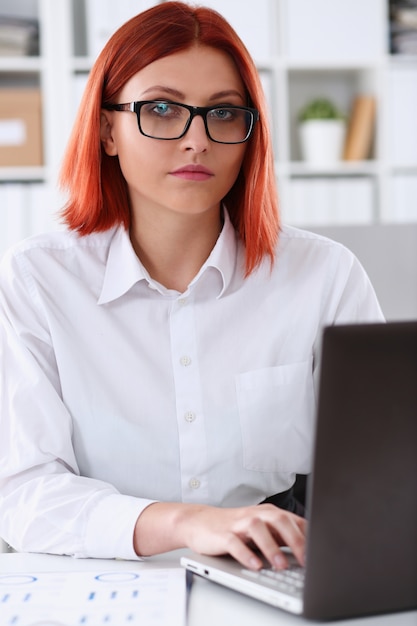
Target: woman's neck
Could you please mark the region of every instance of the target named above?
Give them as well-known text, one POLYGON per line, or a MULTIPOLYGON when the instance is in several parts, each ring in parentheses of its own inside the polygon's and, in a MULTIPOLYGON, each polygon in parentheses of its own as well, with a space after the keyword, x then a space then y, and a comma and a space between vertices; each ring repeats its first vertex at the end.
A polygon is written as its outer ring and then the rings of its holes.
POLYGON ((133 217, 130 232, 130 236, 135 252, 152 278, 169 289, 177 290, 181 293, 185 291, 191 281, 196 275, 210 254, 220 233, 222 225, 221 213, 220 209, 211 209, 207 211, 196 215, 181 214, 171 211, 161 219, 161 215, 142 213, 133 217))

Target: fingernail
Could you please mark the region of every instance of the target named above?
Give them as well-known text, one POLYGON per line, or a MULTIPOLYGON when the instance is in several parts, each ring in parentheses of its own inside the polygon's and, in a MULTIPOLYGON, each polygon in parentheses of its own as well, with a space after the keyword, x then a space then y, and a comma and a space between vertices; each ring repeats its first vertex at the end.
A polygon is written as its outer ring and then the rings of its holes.
POLYGON ((260 568, 262 564, 261 564, 260 560, 255 557, 251 557, 249 561, 249 567, 252 569, 258 569, 260 568))
POLYGON ((273 566, 277 569, 282 569, 286 567, 286 561, 284 557, 278 554, 273 557, 273 566))

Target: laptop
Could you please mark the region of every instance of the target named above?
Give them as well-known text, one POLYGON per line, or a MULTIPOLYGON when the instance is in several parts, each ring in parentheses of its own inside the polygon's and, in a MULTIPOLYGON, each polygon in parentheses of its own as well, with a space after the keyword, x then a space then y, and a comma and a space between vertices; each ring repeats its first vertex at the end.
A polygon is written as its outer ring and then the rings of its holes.
POLYGON ((294 561, 282 574, 266 566, 260 573, 246 570, 229 556, 211 557, 191 553, 181 558, 181 564, 191 572, 290 612, 315 620, 328 620, 415 609, 417 605, 417 321, 400 321, 386 323, 345 325, 325 327, 323 337, 313 470, 308 482, 307 507, 308 526, 306 568, 299 567, 294 561), (284 574, 286 581, 275 580, 284 574))

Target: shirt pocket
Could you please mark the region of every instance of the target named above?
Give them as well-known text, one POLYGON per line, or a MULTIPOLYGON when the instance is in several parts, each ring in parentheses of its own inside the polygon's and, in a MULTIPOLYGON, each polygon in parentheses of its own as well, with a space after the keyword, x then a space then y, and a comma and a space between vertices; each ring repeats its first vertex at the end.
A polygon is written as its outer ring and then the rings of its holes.
POLYGON ((243 463, 245 468, 253 471, 309 473, 311 467, 312 447, 314 431, 315 403, 312 368, 312 358, 307 361, 246 372, 236 376, 236 385, 239 416, 241 426, 243 450, 243 463))

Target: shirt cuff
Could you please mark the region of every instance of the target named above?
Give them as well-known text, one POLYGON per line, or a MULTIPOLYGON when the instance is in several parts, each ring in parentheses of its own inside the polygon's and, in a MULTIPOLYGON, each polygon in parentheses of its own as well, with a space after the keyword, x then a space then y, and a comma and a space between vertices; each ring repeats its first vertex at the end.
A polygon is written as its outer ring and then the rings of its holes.
POLYGON ((101 500, 91 512, 87 524, 85 536, 85 546, 84 553, 78 553, 73 556, 80 558, 117 558, 129 560, 141 560, 134 550, 133 541, 134 531, 137 520, 142 511, 155 501, 118 494, 111 494, 101 500))

